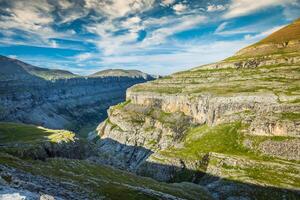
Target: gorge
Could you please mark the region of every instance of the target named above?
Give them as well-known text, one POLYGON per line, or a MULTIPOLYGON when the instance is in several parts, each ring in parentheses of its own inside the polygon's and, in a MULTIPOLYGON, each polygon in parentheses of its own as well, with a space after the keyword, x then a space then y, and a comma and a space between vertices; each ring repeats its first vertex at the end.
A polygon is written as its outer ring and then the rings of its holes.
POLYGON ((0 195, 17 193, 30 199, 198 199, 244 200, 253 199, 299 199, 300 191, 300 18, 262 40, 239 51, 233 56, 219 62, 194 68, 156 79, 149 75, 135 71, 104 71, 88 77, 79 77, 64 71, 44 71, 39 68, 33 68, 22 62, 4 57, 0 58, 1 71, 0 78, 0 103, 0 195), (77 130, 91 121, 102 122, 83 139, 71 131, 61 129, 77 130), (104 111, 110 106, 106 115, 104 111))

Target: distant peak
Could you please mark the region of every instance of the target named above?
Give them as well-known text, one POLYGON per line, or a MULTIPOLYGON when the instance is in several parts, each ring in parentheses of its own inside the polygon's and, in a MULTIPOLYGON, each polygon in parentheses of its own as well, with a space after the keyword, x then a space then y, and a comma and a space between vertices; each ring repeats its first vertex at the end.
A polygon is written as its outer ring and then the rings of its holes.
POLYGON ((138 70, 134 70, 116 69, 107 69, 95 73, 89 76, 92 77, 126 77, 137 78, 141 78, 148 79, 152 77, 153 78, 151 75, 145 73, 138 70))
POLYGON ((37 67, 24 62, 17 59, 11 58, 4 56, 0 55, 0 63, 1 67, 0 70, 0 74, 6 75, 4 76, 14 76, 20 75, 21 77, 21 74, 28 76, 32 76, 32 78, 37 77, 42 78, 47 80, 60 79, 71 78, 78 77, 78 75, 76 75, 68 71, 57 69, 52 69, 37 67))

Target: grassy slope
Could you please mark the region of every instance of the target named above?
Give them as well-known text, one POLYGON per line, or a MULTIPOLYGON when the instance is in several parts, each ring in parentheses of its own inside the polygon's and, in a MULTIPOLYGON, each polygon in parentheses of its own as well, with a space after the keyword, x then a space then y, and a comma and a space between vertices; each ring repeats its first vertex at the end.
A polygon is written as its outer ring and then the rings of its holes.
MULTIPOLYGON (((155 181, 147 178, 142 178, 127 172, 112 169, 112 168, 103 166, 95 165, 83 160, 77 160, 57 158, 47 159, 46 161, 42 161, 27 159, 20 159, 4 152, 7 149, 1 149, 0 156, 0 164, 4 164, 36 175, 40 175, 52 178, 58 181, 62 181, 71 182, 83 188, 89 192, 92 198, 95 198, 104 195, 110 199, 158 199, 141 192, 133 187, 146 188, 188 199, 198 199, 200 196, 207 200, 208 196, 201 188, 189 191, 184 185, 180 186, 174 186, 169 184, 161 183, 155 181), (33 166, 29 168, 26 166, 33 166)), ((41 127, 37 127, 29 125, 10 123, 0 123, 0 146, 12 144, 17 145, 16 148, 21 148, 25 144, 38 145, 45 141, 57 142, 63 140, 73 140, 74 134, 67 131, 46 129, 41 127)))
POLYGON ((226 59, 223 61, 236 61, 248 59, 264 59, 265 56, 271 57, 269 56, 287 58, 287 57, 300 56, 299 52, 300 48, 299 43, 295 44, 300 41, 300 17, 299 19, 284 27, 258 42, 243 49, 238 52, 233 56, 226 59), (293 44, 290 43, 295 43, 293 44))
POLYGON ((34 145, 38 145, 42 142, 47 141, 58 143, 59 142, 63 142, 74 141, 75 135, 75 134, 69 131, 63 130, 53 130, 42 127, 38 127, 33 125, 29 125, 13 123, 8 123, 0 122, 0 144, 19 143, 27 144, 26 143, 34 145))
MULTIPOLYGON (((254 147, 267 140, 284 141, 290 140, 294 138, 279 136, 274 137, 260 136, 253 136, 243 133, 245 126, 237 121, 236 123, 224 124, 212 127, 205 125, 192 128, 187 132, 185 137, 182 141, 182 148, 172 148, 159 152, 159 153, 167 158, 180 158, 184 160, 195 161, 195 162, 200 159, 209 152, 219 153, 229 158, 233 158, 239 160, 244 160, 240 164, 234 165, 228 165, 216 166, 220 171, 221 169, 224 177, 234 180, 251 183, 262 184, 279 187, 296 189, 300 188, 300 176, 299 178, 300 168, 299 161, 288 161, 263 155, 254 149, 249 149, 242 145, 246 139, 251 142, 254 147)), ((210 166, 218 165, 221 161, 212 157, 208 164, 210 166)), ((199 166, 198 170, 206 172, 206 166, 199 166)))

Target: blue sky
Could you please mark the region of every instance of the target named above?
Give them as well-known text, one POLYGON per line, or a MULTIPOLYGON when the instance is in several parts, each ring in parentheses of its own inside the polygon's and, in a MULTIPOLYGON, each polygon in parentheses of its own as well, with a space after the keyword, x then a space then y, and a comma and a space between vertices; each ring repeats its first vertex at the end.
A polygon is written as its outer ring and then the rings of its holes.
POLYGON ((220 60, 229 56, 243 47, 255 42, 292 21, 300 16, 300 0, 213 0, 209 1, 201 0, 25 0, 0 0, 0 54, 19 59, 34 65, 42 67, 63 69, 84 75, 110 68, 138 69, 148 73, 164 75, 220 60))

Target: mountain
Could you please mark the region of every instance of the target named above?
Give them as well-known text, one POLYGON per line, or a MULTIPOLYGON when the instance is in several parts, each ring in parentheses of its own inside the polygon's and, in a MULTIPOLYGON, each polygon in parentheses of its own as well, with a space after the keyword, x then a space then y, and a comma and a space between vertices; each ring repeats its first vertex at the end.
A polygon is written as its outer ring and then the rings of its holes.
POLYGON ((87 128, 97 123, 106 117, 106 111, 108 107, 124 100, 126 89, 135 84, 144 82, 149 80, 153 80, 152 76, 138 77, 125 76, 119 77, 114 76, 108 77, 87 77, 79 76, 67 71, 59 70, 52 70, 33 66, 18 60, 0 56, 0 121, 21 122, 44 126, 50 128, 65 128, 77 131, 83 128, 87 128))
POLYGON ((138 70, 132 70, 114 69, 109 69, 101 71, 95 73, 89 76, 92 77, 126 77, 137 78, 141 78, 148 79, 152 77, 153 79, 153 77, 149 75, 138 70))
POLYGON ((21 78, 17 76, 34 76, 42 78, 48 80, 58 79, 71 78, 79 77, 79 76, 67 71, 63 70, 50 69, 37 67, 28 64, 16 59, 13 59, 3 56, 0 55, 1 70, 0 73, 1 80, 5 79, 4 75, 8 77, 6 78, 12 77, 10 78, 15 77, 15 79, 21 78))
POLYGON ((291 199, 299 197, 300 179, 300 87, 300 56, 299 19, 290 25, 274 33, 265 39, 238 52, 234 56, 219 62, 176 73, 150 82, 135 85, 127 90, 125 102, 111 107, 108 112, 108 118, 98 126, 94 133, 90 133, 90 139, 100 136, 96 144, 98 152, 102 155, 96 162, 106 164, 158 180, 166 182, 192 182, 203 187, 216 199, 291 199))

